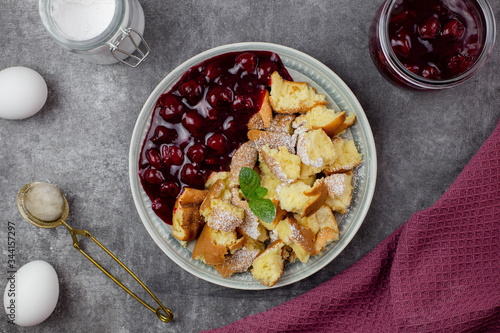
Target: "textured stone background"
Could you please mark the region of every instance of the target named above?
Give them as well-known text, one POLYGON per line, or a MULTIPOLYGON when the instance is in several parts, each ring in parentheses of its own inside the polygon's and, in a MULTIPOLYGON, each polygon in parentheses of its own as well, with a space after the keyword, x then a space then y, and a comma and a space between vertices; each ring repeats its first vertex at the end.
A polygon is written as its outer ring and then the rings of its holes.
MULTIPOLYGON (((235 0, 183 1, 141 0, 146 16, 145 37, 152 49, 151 56, 136 70, 120 65, 100 66, 83 62, 56 45, 44 29, 38 15, 37 1, 0 0, 0 69, 20 64, 35 69, 46 79, 49 89, 49 98, 43 110, 33 117, 22 121, 0 120, 0 252, 1 281, 5 281, 7 266, 7 221, 16 224, 16 258, 18 267, 32 260, 43 259, 51 263, 59 274, 61 288, 59 302, 52 316, 37 327, 21 329, 0 319, 0 332, 153 332, 157 331, 192 332, 221 326, 280 304, 311 289, 349 267, 401 225, 415 212, 430 206, 440 197, 495 127, 500 115, 500 47, 497 43, 488 62, 480 73, 467 83, 450 90, 430 93, 413 92, 393 87, 381 77, 371 61, 367 47, 369 24, 382 1, 345 0, 329 1, 317 0, 287 1, 235 0), (313 56, 336 72, 356 94, 368 117, 374 134, 379 162, 377 185, 372 206, 358 233, 342 254, 321 271, 304 280, 289 286, 267 291, 239 291, 217 286, 194 277, 177 266, 156 246, 141 223, 133 202, 128 179, 128 150, 133 127, 142 105, 159 81, 182 62, 204 50, 225 44, 244 41, 265 41, 289 46, 313 56), (69 223, 76 228, 87 229, 126 262, 176 315, 175 323, 165 324, 127 295, 73 249, 69 235, 63 228, 43 230, 24 222, 18 213, 15 201, 17 190, 30 181, 49 181, 58 185, 67 196, 71 206, 69 223)), ((113 264, 87 242, 89 251, 109 267, 113 264)), ((500 17, 500 3, 491 0, 496 16, 500 17)), ((111 270, 126 282, 130 280, 119 270, 111 270)))

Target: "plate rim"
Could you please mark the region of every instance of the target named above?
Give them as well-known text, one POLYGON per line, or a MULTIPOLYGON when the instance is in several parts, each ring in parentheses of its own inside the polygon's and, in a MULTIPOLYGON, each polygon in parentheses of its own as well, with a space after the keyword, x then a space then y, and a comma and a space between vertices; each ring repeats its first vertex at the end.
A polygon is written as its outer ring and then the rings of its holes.
MULTIPOLYGON (((283 283, 278 282, 272 289, 298 282, 316 273, 335 259, 352 240, 363 223, 370 207, 373 198, 377 175, 377 162, 376 149, 372 131, 365 113, 357 98, 348 86, 335 72, 318 60, 301 51, 282 45, 264 42, 243 42, 223 45, 209 49, 195 55, 178 65, 161 80, 152 91, 143 105, 135 123, 129 147, 129 180, 134 203, 142 223, 158 247, 173 261, 184 270, 197 277, 214 284, 234 289, 249 290, 271 289, 263 284, 254 285, 252 280, 251 288, 246 284, 240 285, 242 281, 233 281, 229 279, 216 280, 197 271, 185 266, 181 259, 169 250, 163 239, 150 223, 146 223, 149 219, 145 212, 146 208, 139 195, 140 189, 140 179, 135 171, 136 157, 133 150, 136 138, 143 139, 139 133, 142 129, 141 125, 144 119, 147 123, 152 115, 150 105, 156 102, 160 95, 167 89, 165 85, 171 79, 183 74, 188 69, 206 60, 208 55, 212 57, 224 53, 246 50, 262 50, 274 52, 281 56, 280 52, 287 52, 298 56, 306 60, 308 65, 312 65, 336 80, 336 84, 341 86, 356 112, 356 117, 368 125, 362 128, 367 139, 365 143, 372 154, 370 161, 362 160, 368 169, 369 181, 367 185, 363 205, 358 213, 359 222, 350 226, 349 230, 339 242, 337 254, 328 260, 319 264, 311 271, 296 279, 292 279, 283 283), (362 111, 358 114, 357 110, 362 111)), ((143 140, 139 143, 142 148, 143 140)))

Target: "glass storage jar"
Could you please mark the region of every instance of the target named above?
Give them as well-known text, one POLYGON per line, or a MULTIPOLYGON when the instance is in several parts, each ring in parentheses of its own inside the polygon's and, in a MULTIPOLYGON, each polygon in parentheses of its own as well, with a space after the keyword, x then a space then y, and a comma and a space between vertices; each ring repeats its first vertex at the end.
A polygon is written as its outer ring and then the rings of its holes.
POLYGON ((381 74, 392 83, 398 86, 419 90, 435 90, 453 87, 466 81, 476 74, 484 64, 494 45, 496 32, 494 14, 487 0, 386 0, 376 15, 370 29, 370 38, 369 45, 371 57, 381 74), (450 34, 450 21, 454 21, 456 35, 450 34), (456 30, 457 24, 460 29, 456 30), (453 52, 457 52, 455 57, 453 52))
POLYGON ((142 35, 144 31, 145 23, 144 12, 138 0, 39 0, 39 9, 41 20, 53 39, 60 45, 87 61, 98 64, 109 64, 121 62, 131 67, 136 67, 148 56, 150 49, 142 35))

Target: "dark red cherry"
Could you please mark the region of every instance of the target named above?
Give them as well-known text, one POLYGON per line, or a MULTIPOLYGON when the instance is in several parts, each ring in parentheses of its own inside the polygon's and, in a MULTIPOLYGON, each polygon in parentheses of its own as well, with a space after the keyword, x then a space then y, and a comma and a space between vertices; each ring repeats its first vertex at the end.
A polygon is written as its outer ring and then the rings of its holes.
POLYGON ((189 103, 193 105, 199 102, 203 94, 203 88, 197 81, 193 80, 188 80, 190 81, 185 82, 180 85, 179 90, 180 94, 187 99, 189 103))
POLYGON ((180 148, 176 146, 173 146, 163 145, 161 149, 161 152, 162 158, 165 164, 170 165, 182 165, 184 161, 184 154, 180 148))
POLYGON ((159 184, 163 183, 165 179, 163 173, 159 170, 153 167, 150 167, 145 170, 144 177, 144 179, 151 184, 159 184))
POLYGON ((170 161, 169 150, 170 146, 166 145, 162 145, 164 146, 161 146, 161 156, 164 163, 169 166, 173 164, 170 161))
POLYGON ((227 148, 227 138, 221 133, 215 133, 208 138, 207 142, 207 146, 213 150, 214 150, 217 155, 223 155, 227 148))
POLYGON ((418 75, 420 74, 420 70, 419 66, 411 64, 406 64, 405 62, 404 66, 410 71, 418 75))
POLYGON ((193 162, 201 162, 205 159, 206 151, 205 147, 201 144, 197 143, 188 148, 187 153, 188 158, 193 162))
POLYGON ((234 117, 229 117, 224 121, 222 129, 226 135, 227 136, 231 136, 235 135, 237 131, 236 128, 236 124, 234 119, 232 118, 234 117))
POLYGON ((218 86, 213 88, 209 91, 207 95, 207 99, 211 105, 215 108, 224 108, 230 106, 233 101, 234 97, 233 91, 229 87, 225 86, 218 86))
POLYGON ((160 187, 160 192, 161 192, 163 196, 176 198, 177 196, 180 192, 180 185, 173 181, 167 181, 163 183, 162 183, 160 187))
POLYGON ((165 120, 170 122, 175 123, 179 122, 185 110, 183 104, 177 98, 177 97, 171 94, 163 94, 160 98, 159 103, 162 108, 160 114, 165 120))
POLYGON ((468 42, 467 48, 468 50, 468 55, 472 57, 474 57, 479 54, 477 53, 479 52, 478 47, 477 40, 474 40, 474 38, 468 38, 472 41, 468 42))
POLYGON ((443 8, 442 4, 436 4, 432 6, 432 11, 439 16, 442 15, 446 15, 446 10, 447 9, 443 8))
POLYGON ((218 164, 218 160, 214 157, 210 157, 206 159, 205 162, 208 165, 214 165, 218 164))
POLYGON ((441 78, 441 74, 439 70, 436 67, 432 66, 426 66, 422 71, 421 76, 428 79, 439 79, 441 78))
POLYGON ((467 57, 459 54, 449 58, 446 64, 446 68, 449 73, 451 74, 455 74, 459 73, 464 72, 470 67, 471 61, 472 61, 470 57, 467 57))
POLYGON ((430 16, 422 21, 418 27, 418 32, 422 39, 434 39, 438 35, 440 28, 440 24, 438 19, 434 16, 430 16))
POLYGON ((206 86, 206 80, 204 76, 199 76, 194 79, 194 80, 203 87, 202 88, 206 86))
POLYGON ((159 152, 157 150, 153 149, 150 149, 146 151, 146 157, 152 166, 157 169, 161 169, 163 166, 161 156, 159 152))
POLYGON ((169 204, 160 198, 155 198, 152 202, 152 208, 155 213, 159 216, 166 221, 171 224, 172 216, 172 209, 169 204))
POLYGON ((267 60, 261 62, 258 67, 258 71, 257 73, 260 80, 268 81, 273 72, 278 71, 278 66, 276 63, 269 60, 267 60))
POLYGON ((455 19, 452 19, 444 24, 443 27, 441 34, 444 39, 449 40, 455 40, 459 39, 464 35, 465 29, 464 25, 459 21, 455 19))
POLYGON ((207 111, 207 118, 211 120, 217 120, 221 112, 219 109, 213 108, 209 108, 207 111))
POLYGON ((187 163, 183 168, 181 172, 181 180, 188 185, 195 188, 202 188, 204 185, 204 178, 197 165, 195 164, 187 163))
POLYGON ((188 111, 184 116, 182 120, 182 121, 183 126, 192 134, 196 136, 201 128, 202 128, 203 124, 203 117, 200 115, 195 111, 188 111))
POLYGON ((169 151, 169 156, 170 160, 173 165, 182 165, 184 161, 184 154, 182 150, 178 147, 174 146, 170 146, 169 151))
POLYGON ((229 165, 230 165, 231 161, 231 157, 227 155, 223 155, 225 156, 221 156, 219 160, 219 171, 224 171, 226 167, 224 166, 229 165))
POLYGON ((243 82, 239 83, 236 89, 236 92, 242 95, 252 96, 255 91, 260 91, 265 88, 265 86, 260 84, 253 74, 248 79, 243 82), (251 77, 254 77, 255 79, 252 80, 251 77))
POLYGON ((209 83, 211 82, 215 82, 222 74, 222 70, 220 66, 216 63, 212 63, 208 65, 205 71, 205 77, 209 83))
POLYGON ((239 111, 244 110, 248 110, 252 109, 253 105, 253 99, 249 96, 245 96, 237 95, 232 104, 232 108, 239 111))
POLYGON ((408 20, 409 11, 407 10, 405 10, 400 13, 396 14, 398 15, 393 15, 391 18, 391 23, 402 23, 408 20))
MULTIPOLYGON (((233 93, 234 95, 234 86, 238 84, 237 82, 234 82, 234 76, 224 75, 220 77, 217 83, 218 86, 223 87, 228 87, 233 93)), ((207 95, 207 101, 208 99, 208 93, 207 95)))
POLYGON ((411 47, 411 40, 409 35, 405 33, 401 32, 391 39, 391 44, 394 51, 404 57, 408 57, 410 53, 411 47))
POLYGON ((179 106, 181 103, 176 97, 170 94, 166 93, 164 94, 162 94, 159 99, 159 103, 161 107, 170 107, 168 108, 174 107, 174 108, 179 106))
POLYGON ((155 134, 153 138, 152 139, 153 142, 159 145, 159 144, 164 143, 171 143, 175 141, 178 137, 178 132, 174 129, 159 125, 155 130, 155 134))
POLYGON ((245 72, 249 73, 253 73, 257 65, 257 58, 255 54, 248 52, 247 52, 239 54, 236 58, 236 64, 240 66, 245 72))

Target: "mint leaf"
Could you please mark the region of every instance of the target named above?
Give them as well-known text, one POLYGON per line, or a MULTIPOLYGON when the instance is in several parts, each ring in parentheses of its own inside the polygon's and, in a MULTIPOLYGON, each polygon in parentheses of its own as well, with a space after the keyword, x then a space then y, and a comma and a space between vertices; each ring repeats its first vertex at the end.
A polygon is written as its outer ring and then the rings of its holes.
POLYGON ((272 201, 268 199, 253 199, 248 201, 250 208, 255 215, 263 221, 268 223, 272 223, 276 215, 276 208, 272 201))
POLYGON ((260 176, 254 170, 247 167, 241 167, 239 175, 240 188, 243 194, 247 199, 250 208, 255 215, 263 221, 269 223, 273 222, 276 215, 276 208, 274 204, 271 200, 262 198, 269 192, 266 188, 260 186, 261 182, 260 176))
POLYGON ((256 192, 260 187, 260 183, 261 181, 259 175, 253 170, 247 167, 242 167, 240 170, 239 176, 240 188, 244 196, 249 199, 256 199, 260 198, 256 192))
MULTIPOLYGON (((262 187, 258 187, 255 191, 255 193, 257 197, 256 199, 258 199, 262 198, 266 195, 268 191, 267 188, 262 187)), ((258 185, 260 186, 260 184, 258 185)))

